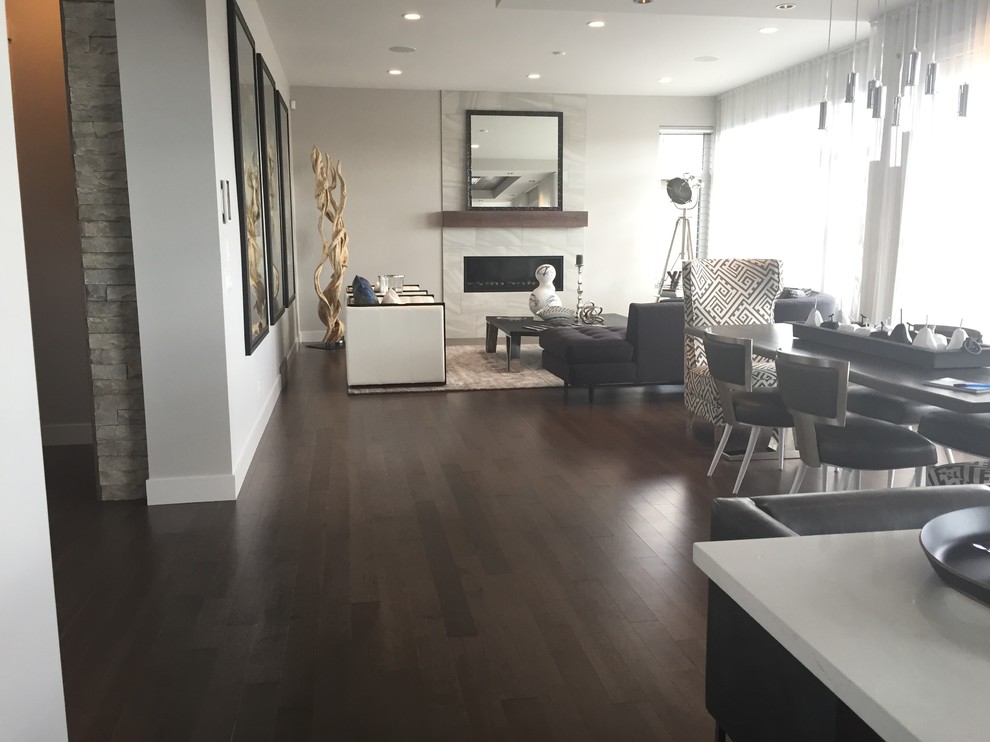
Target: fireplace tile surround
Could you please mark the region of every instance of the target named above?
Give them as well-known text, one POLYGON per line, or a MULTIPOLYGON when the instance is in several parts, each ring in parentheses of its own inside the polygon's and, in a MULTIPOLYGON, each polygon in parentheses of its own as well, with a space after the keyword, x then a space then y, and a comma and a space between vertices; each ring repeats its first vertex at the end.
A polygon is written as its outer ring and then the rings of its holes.
MULTIPOLYGON (((529 315, 528 302, 529 292, 464 293, 464 257, 537 256, 561 256, 564 268, 564 288, 558 293, 564 306, 576 306, 576 256, 585 252, 585 228, 542 228, 536 227, 494 228, 442 227, 443 271, 443 296, 446 307, 446 329, 448 338, 484 338, 487 315, 529 315)), ((564 156, 563 201, 565 210, 583 210, 585 205, 585 154, 586 102, 584 96, 536 94, 445 91, 441 96, 442 134, 442 207, 445 211, 464 210, 467 204, 465 137, 466 111, 470 109, 499 110, 554 110, 564 112, 564 156)))

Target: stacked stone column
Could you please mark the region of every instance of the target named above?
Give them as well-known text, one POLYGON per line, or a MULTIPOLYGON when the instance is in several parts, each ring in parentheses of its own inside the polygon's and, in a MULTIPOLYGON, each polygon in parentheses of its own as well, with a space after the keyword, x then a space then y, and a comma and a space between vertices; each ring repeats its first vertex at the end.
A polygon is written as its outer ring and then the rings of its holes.
POLYGON ((73 151, 80 227, 95 416, 95 433, 101 495, 102 499, 134 499, 144 497, 148 470, 139 334, 121 108, 114 0, 61 0, 73 151))

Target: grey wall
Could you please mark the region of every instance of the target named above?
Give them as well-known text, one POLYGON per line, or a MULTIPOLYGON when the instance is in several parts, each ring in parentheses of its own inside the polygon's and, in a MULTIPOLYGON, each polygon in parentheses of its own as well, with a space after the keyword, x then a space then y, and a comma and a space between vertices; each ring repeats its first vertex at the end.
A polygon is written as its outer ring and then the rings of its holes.
MULTIPOLYGON (((219 180, 235 183, 232 116, 227 38, 227 3, 223 0, 192 0, 164 3, 154 0, 129 0, 116 4, 120 78, 143 373, 149 457, 147 491, 149 504, 236 499, 281 388, 280 368, 295 350, 295 305, 291 306, 249 357, 245 354, 243 298, 238 205, 232 197, 233 219, 222 222, 219 180)), ((240 7, 280 89, 287 90, 284 74, 255 1, 239 0, 240 7)))
MULTIPOLYGON (((60 742, 67 739, 54 593, 31 326, 16 157, 8 54, 0 54, 0 160, 8 165, 0 169, 0 263, 4 268, 5 328, 3 359, 0 363, 0 409, 3 415, 0 435, 0 635, 0 738, 30 742, 60 742)), ((7 33, 5 2, 0 0, 0 33, 7 33)))
POLYGON ((70 141, 59 0, 9 0, 7 7, 9 46, 22 211, 26 247, 39 400, 44 442, 52 444, 87 443, 93 441, 93 403, 90 379, 88 337, 84 309, 85 301, 79 227, 76 211, 75 176, 70 141))
POLYGON ((355 275, 363 275, 373 282, 380 273, 401 274, 438 295, 442 293, 439 216, 441 210, 440 139, 440 94, 435 91, 400 91, 293 87, 293 170, 297 233, 301 340, 312 342, 323 340, 324 333, 317 314, 317 302, 312 277, 322 255, 322 244, 317 229, 318 214, 313 196, 315 183, 309 154, 314 145, 341 161, 348 194, 343 219, 349 235, 350 259, 344 282, 349 284, 355 275))
POLYGON ((651 301, 669 241, 670 225, 661 193, 657 163, 660 126, 714 126, 714 98, 594 96, 562 96, 446 91, 442 93, 310 88, 292 88, 298 103, 293 122, 297 230, 299 237, 302 340, 321 340, 310 278, 320 256, 309 151, 315 142, 343 161, 349 189, 345 221, 351 238, 351 258, 347 276, 399 272, 437 292, 442 261, 448 337, 481 337, 486 314, 527 314, 527 294, 462 294, 461 270, 463 254, 564 254, 566 287, 560 298, 569 306, 575 299, 574 255, 585 254, 585 297, 614 312, 624 313, 632 301, 651 301), (564 210, 588 210, 588 229, 442 229, 434 217, 439 209, 463 209, 466 197, 464 174, 464 110, 474 108, 565 111, 565 171, 564 210), (440 204, 438 159, 442 164, 443 199, 440 204))

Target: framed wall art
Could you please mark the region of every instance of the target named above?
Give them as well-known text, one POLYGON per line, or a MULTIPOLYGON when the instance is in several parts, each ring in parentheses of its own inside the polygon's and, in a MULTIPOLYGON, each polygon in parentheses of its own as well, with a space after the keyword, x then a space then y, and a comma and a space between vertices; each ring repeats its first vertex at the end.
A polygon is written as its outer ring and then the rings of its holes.
POLYGON ((270 328, 266 250, 266 235, 263 212, 263 182, 258 95, 254 39, 236 3, 230 0, 228 4, 228 35, 231 78, 232 110, 238 209, 240 228, 246 354, 250 356, 267 334, 270 328))
POLYGON ((257 77, 259 88, 259 114, 262 148, 262 184, 268 279, 269 322, 274 325, 285 311, 285 304, 283 292, 284 270, 283 231, 280 161, 280 151, 277 133, 278 127, 277 91, 271 72, 260 52, 257 56, 257 77))
POLYGON ((277 94, 277 130, 279 146, 280 192, 282 200, 283 254, 282 282, 284 307, 289 307, 296 297, 293 215, 291 175, 291 158, 289 116, 288 108, 281 94, 277 94))

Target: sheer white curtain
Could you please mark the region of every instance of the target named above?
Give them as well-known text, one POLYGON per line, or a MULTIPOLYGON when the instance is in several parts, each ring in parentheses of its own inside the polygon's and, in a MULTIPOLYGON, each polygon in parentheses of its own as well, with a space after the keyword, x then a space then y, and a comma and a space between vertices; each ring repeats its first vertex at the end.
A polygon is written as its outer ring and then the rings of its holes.
POLYGON ((854 61, 860 73, 857 98, 864 101, 869 45, 865 43, 798 66, 724 94, 719 98, 714 152, 710 255, 717 257, 776 257, 784 260, 784 285, 825 290, 845 299, 846 311, 856 311, 862 253, 868 167, 865 150, 875 131, 864 104, 844 104, 845 79, 854 61), (829 111, 826 131, 817 130, 820 103, 828 86, 829 111))
POLYGON ((917 96, 913 102, 916 124, 909 137, 909 147, 904 159, 904 190, 899 243, 896 259, 893 304, 894 313, 903 307, 906 318, 920 323, 927 316, 933 322, 948 324, 963 321, 990 336, 990 253, 988 236, 990 152, 990 0, 958 0, 922 6, 919 21, 923 66, 934 58, 939 65, 934 96, 917 96), (959 91, 962 84, 969 84, 968 112, 966 117, 959 117, 959 91))
POLYGON ((862 310, 875 320, 896 316, 901 307, 910 321, 959 322, 990 332, 990 301, 984 299, 990 280, 986 225, 990 192, 985 173, 990 172, 990 0, 938 0, 907 6, 873 21, 871 39, 719 96, 713 167, 710 255, 782 257, 785 283, 825 290, 838 296, 849 313, 862 310), (876 121, 864 105, 866 81, 880 75, 886 86, 887 111, 884 118, 876 121), (829 122, 823 137, 817 130, 817 106, 824 93, 826 68, 829 75, 829 122), (846 75, 854 63, 860 80, 854 105, 841 103, 846 75), (905 86, 909 53, 916 48, 921 55, 916 87, 905 86), (936 95, 923 94, 926 66, 937 61, 936 95), (959 85, 969 84, 968 116, 958 117, 959 85), (894 99, 902 93, 901 128, 892 129, 894 99), (890 156, 892 143, 903 143, 899 160, 890 156))

